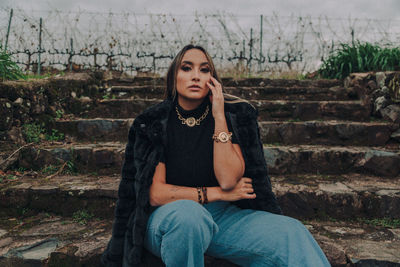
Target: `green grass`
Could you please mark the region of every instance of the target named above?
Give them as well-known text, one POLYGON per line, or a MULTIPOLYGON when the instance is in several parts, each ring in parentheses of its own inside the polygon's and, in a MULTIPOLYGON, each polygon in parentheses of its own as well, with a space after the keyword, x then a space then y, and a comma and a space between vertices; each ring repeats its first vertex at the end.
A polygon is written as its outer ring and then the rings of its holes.
POLYGON ((52 77, 59 75, 61 75, 62 76, 66 74, 62 71, 61 71, 57 73, 51 73, 49 72, 41 74, 40 75, 31 73, 29 74, 24 75, 24 79, 44 79, 52 77))
POLYGON ((66 162, 61 164, 55 165, 46 165, 41 171, 41 173, 47 175, 51 175, 55 173, 61 169, 64 164, 65 164, 65 166, 63 170, 62 170, 60 174, 65 174, 74 175, 77 173, 77 169, 73 161, 66 161, 66 162))
POLYGON ((86 225, 88 220, 89 220, 95 216, 92 214, 91 214, 85 210, 80 210, 73 213, 73 220, 78 223, 82 225, 86 225))
POLYGON ((51 165, 46 165, 41 171, 42 173, 47 175, 51 175, 55 173, 59 170, 60 167, 59 166, 51 165))
POLYGON ((51 130, 51 133, 46 133, 46 131, 44 127, 44 124, 34 123, 30 123, 32 124, 25 124, 23 128, 23 133, 26 141, 29 143, 33 142, 34 143, 38 143, 43 140, 52 141, 60 141, 64 140, 65 136, 64 134, 59 132, 58 130, 54 129, 51 130))
POLYGON ((363 218, 359 218, 358 221, 369 225, 378 226, 389 228, 400 228, 400 219, 382 218, 369 219, 363 218))
POLYGON ((59 132, 57 131, 59 130, 53 129, 52 128, 52 132, 51 134, 47 134, 45 135, 45 139, 49 141, 60 141, 64 140, 64 134, 59 132))
POLYGON ((12 60, 10 55, 0 46, 0 81, 3 80, 14 80, 23 79, 26 77, 25 76, 17 64, 12 60))
POLYGON ((372 44, 367 42, 362 43, 358 41, 352 45, 340 43, 340 47, 332 52, 327 59, 323 60, 322 66, 319 70, 320 75, 324 78, 342 79, 346 77, 351 73, 356 72, 381 71, 386 71, 399 70, 400 64, 400 48, 382 48, 381 46, 372 44))
POLYGON ((63 117, 64 113, 64 111, 62 110, 56 110, 56 119, 59 119, 63 117))
POLYGON ((25 124, 23 129, 23 133, 26 141, 29 143, 33 142, 34 143, 38 143, 42 140, 40 139, 44 139, 44 134, 45 130, 44 129, 41 125, 34 123, 30 124, 25 124))
POLYGON ((66 166, 63 172, 63 173, 73 175, 77 173, 77 169, 73 161, 67 161, 66 164, 66 166))

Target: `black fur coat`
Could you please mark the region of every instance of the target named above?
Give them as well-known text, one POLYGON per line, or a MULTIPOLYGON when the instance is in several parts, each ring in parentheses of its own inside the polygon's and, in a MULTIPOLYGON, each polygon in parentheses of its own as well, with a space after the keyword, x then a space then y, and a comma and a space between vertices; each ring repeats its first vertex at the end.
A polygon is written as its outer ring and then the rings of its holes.
MULTIPOLYGON (((168 117, 173 106, 173 101, 167 99, 160 103, 149 108, 136 118, 129 131, 128 142, 125 152, 125 158, 122 170, 122 178, 120 182, 111 239, 101 258, 103 266, 112 267, 121 266, 125 267, 132 266, 140 266, 144 247, 144 236, 148 219, 151 212, 149 201, 149 191, 156 165, 158 164, 167 140, 166 132, 168 117)), ((245 162, 245 169, 244 176, 253 178, 253 187, 257 196, 255 200, 241 200, 233 203, 242 208, 248 208, 267 211, 280 214, 281 210, 271 189, 270 179, 269 179, 257 122, 258 111, 249 104, 243 103, 225 104, 225 111, 226 119, 231 121, 233 135, 237 137, 245 162)))

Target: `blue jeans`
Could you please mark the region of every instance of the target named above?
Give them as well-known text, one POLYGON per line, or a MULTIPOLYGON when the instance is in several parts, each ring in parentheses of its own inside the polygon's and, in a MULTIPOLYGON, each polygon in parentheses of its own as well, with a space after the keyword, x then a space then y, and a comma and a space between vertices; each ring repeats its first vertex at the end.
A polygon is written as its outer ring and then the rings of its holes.
POLYGON ((228 260, 240 266, 310 266, 314 267, 325 266, 330 266, 324 254, 310 233, 301 222, 292 218, 267 212, 248 209, 241 209, 228 202, 220 201, 207 204, 203 206, 193 200, 178 200, 159 207, 152 213, 148 221, 145 239, 145 247, 155 255, 161 258, 167 267, 177 266, 204 267, 204 253, 211 256, 228 260))

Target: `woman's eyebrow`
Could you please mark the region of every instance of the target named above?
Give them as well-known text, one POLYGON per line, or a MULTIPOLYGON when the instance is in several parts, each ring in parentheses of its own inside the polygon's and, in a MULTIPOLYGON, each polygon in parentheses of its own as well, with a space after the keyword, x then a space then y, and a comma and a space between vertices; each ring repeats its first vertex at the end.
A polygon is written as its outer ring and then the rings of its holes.
MULTIPOLYGON (((194 65, 193 64, 191 61, 182 61, 182 64, 194 65)), ((199 65, 201 66, 210 64, 208 62, 204 62, 199 65)))

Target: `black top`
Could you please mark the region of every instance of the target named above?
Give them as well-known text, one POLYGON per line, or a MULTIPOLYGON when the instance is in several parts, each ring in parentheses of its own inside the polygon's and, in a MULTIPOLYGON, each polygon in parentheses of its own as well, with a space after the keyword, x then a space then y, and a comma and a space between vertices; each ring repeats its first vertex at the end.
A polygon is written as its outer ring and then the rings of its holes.
MULTIPOLYGON (((219 186, 214 173, 213 162, 213 143, 212 136, 214 132, 214 119, 212 115, 212 106, 208 97, 206 97, 202 104, 194 110, 186 111, 175 101, 175 105, 178 109, 183 118, 193 117, 198 120, 204 113, 208 105, 209 111, 205 119, 200 122, 200 124, 190 127, 182 123, 178 118, 175 107, 170 111, 167 129, 167 146, 165 150, 165 156, 160 160, 166 164, 166 182, 169 184, 192 187, 203 186, 219 186)), ((232 132, 229 120, 227 120, 228 129, 232 132)), ((235 143, 236 137, 231 140, 235 143)))

